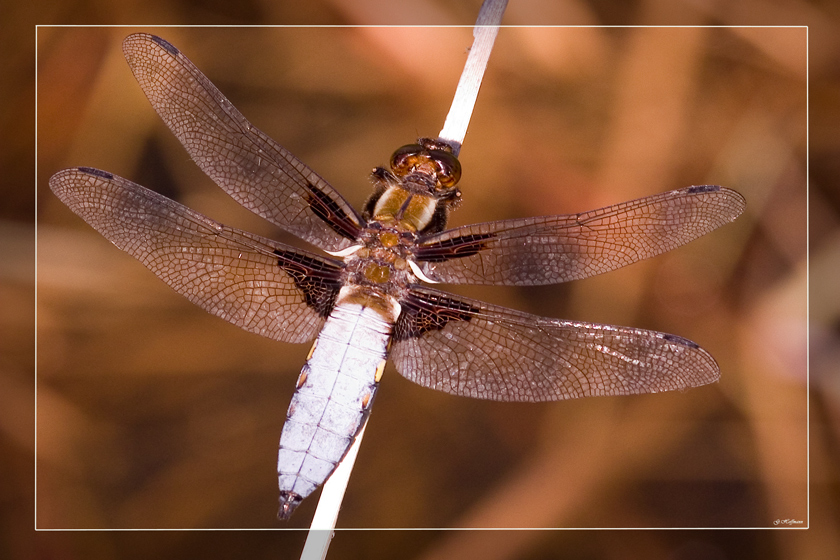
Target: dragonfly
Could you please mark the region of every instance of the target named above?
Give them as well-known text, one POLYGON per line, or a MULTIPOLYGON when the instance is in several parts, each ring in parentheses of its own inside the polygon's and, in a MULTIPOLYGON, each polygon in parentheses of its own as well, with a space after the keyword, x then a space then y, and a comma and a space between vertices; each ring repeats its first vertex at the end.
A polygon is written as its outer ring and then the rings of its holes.
POLYGON ((721 372, 713 356, 689 339, 663 332, 537 316, 439 290, 434 284, 536 286, 583 279, 670 251, 736 219, 745 209, 745 199, 735 191, 716 185, 691 186, 581 213, 504 220, 446 229, 448 215, 461 203, 461 166, 450 143, 426 137, 395 150, 387 168, 377 167, 372 171, 373 191, 360 213, 331 185, 283 147, 252 125, 182 52, 160 37, 138 32, 123 41, 124 57, 152 106, 202 170, 240 205, 324 252, 309 251, 222 224, 160 194, 111 173, 90 167, 67 168, 50 177, 50 188, 62 202, 115 245, 136 258, 168 285, 207 311, 250 332, 290 344, 315 341, 298 378, 281 434, 278 457, 279 519, 288 519, 300 503, 328 479, 366 422, 388 359, 402 376, 422 386, 455 395, 509 402, 540 402, 595 396, 643 394, 692 388, 718 381, 721 372))

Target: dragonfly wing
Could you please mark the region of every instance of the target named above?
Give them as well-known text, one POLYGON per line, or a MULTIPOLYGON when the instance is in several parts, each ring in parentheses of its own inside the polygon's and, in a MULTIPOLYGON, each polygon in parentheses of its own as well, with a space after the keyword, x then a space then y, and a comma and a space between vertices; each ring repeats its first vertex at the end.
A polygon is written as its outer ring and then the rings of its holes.
POLYGON ((61 171, 50 179, 50 188, 68 207, 119 248, 135 257, 171 287, 200 307, 246 330, 274 339, 289 342, 306 342, 317 334, 334 304, 339 288, 340 263, 246 232, 225 226, 155 192, 107 172, 88 168, 74 168, 61 171))
POLYGON ((458 284, 539 285, 558 283, 598 275, 667 252, 734 220, 745 208, 744 198, 733 190, 717 186, 695 186, 663 193, 583 213, 509 220, 464 226, 422 239, 414 251, 415 260, 427 277, 437 282, 458 284))
POLYGON ((245 207, 289 232, 326 250, 335 251, 349 247, 358 233, 361 219, 356 212, 334 188, 287 150, 253 126, 187 57, 168 42, 153 35, 139 33, 128 36, 123 43, 123 51, 131 69, 154 109, 180 141, 197 165, 226 192, 245 207))
POLYGON ((712 356, 692 341, 674 335, 646 330, 544 318, 423 287, 415 286, 401 303, 402 313, 395 327, 391 356, 399 372, 405 377, 421 385, 452 394, 492 400, 525 402, 550 401, 592 396, 623 395, 680 390, 718 381, 719 369, 712 356))

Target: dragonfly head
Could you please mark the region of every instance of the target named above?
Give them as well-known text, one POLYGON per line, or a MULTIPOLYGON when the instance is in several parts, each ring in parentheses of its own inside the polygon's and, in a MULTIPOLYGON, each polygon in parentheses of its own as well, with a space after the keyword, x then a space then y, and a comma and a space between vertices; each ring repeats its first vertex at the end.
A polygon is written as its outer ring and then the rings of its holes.
POLYGON ((451 146, 438 140, 427 138, 420 138, 417 143, 400 147, 391 155, 390 170, 380 167, 375 168, 372 174, 375 190, 365 206, 363 217, 367 220, 373 220, 388 224, 399 224, 412 231, 426 233, 441 231, 445 226, 449 211, 457 207, 461 199, 460 189, 456 186, 461 176, 461 166, 451 146))
POLYGON ((461 164, 453 152, 452 147, 445 143, 429 138, 420 138, 416 144, 411 144, 400 147, 391 156, 390 165, 393 172, 397 177, 406 178, 415 173, 421 174, 434 181, 434 189, 442 194, 455 187, 461 177, 461 164))

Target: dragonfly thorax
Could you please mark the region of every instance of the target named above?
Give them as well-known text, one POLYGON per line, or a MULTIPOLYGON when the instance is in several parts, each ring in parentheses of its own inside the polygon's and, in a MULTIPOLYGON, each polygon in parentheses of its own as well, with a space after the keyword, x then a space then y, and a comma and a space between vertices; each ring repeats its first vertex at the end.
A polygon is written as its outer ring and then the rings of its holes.
POLYGON ((416 234, 397 224, 389 226, 379 221, 371 221, 360 236, 358 248, 344 256, 345 265, 344 272, 346 280, 350 285, 376 287, 392 295, 397 295, 410 284, 417 281, 407 261, 416 242, 416 234))

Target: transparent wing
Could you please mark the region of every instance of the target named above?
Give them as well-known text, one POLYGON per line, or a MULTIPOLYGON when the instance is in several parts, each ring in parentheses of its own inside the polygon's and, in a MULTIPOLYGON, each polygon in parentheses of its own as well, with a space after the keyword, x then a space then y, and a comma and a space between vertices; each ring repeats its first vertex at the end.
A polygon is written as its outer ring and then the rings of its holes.
POLYGON ((594 396, 654 393, 700 386, 719 380, 719 368, 710 354, 691 341, 674 335, 638 329, 559 320, 536 316, 423 287, 415 286, 402 302, 402 313, 395 328, 391 357, 398 371, 405 377, 423 386, 453 394, 491 400, 525 402, 548 401, 594 396))
POLYGON ((110 173, 90 168, 74 168, 61 171, 50 179, 50 188, 68 207, 119 248, 135 257, 171 287, 200 307, 248 331, 281 341, 304 342, 316 336, 332 307, 339 289, 340 265, 316 255, 252 234, 225 226, 161 195, 110 173))
POLYGON ((203 171, 241 205, 295 235, 326 250, 334 251, 346 248, 357 235, 360 221, 358 214, 334 188, 289 152, 253 126, 195 66, 177 49, 164 40, 152 35, 137 33, 124 39, 123 51, 133 73, 153 107, 203 171))
POLYGON ((422 239, 415 250, 415 258, 426 276, 438 282, 459 284, 536 285, 557 283, 601 274, 667 252, 734 220, 745 208, 745 199, 735 191, 720 186, 693 186, 578 214, 509 220, 465 226, 422 239))

